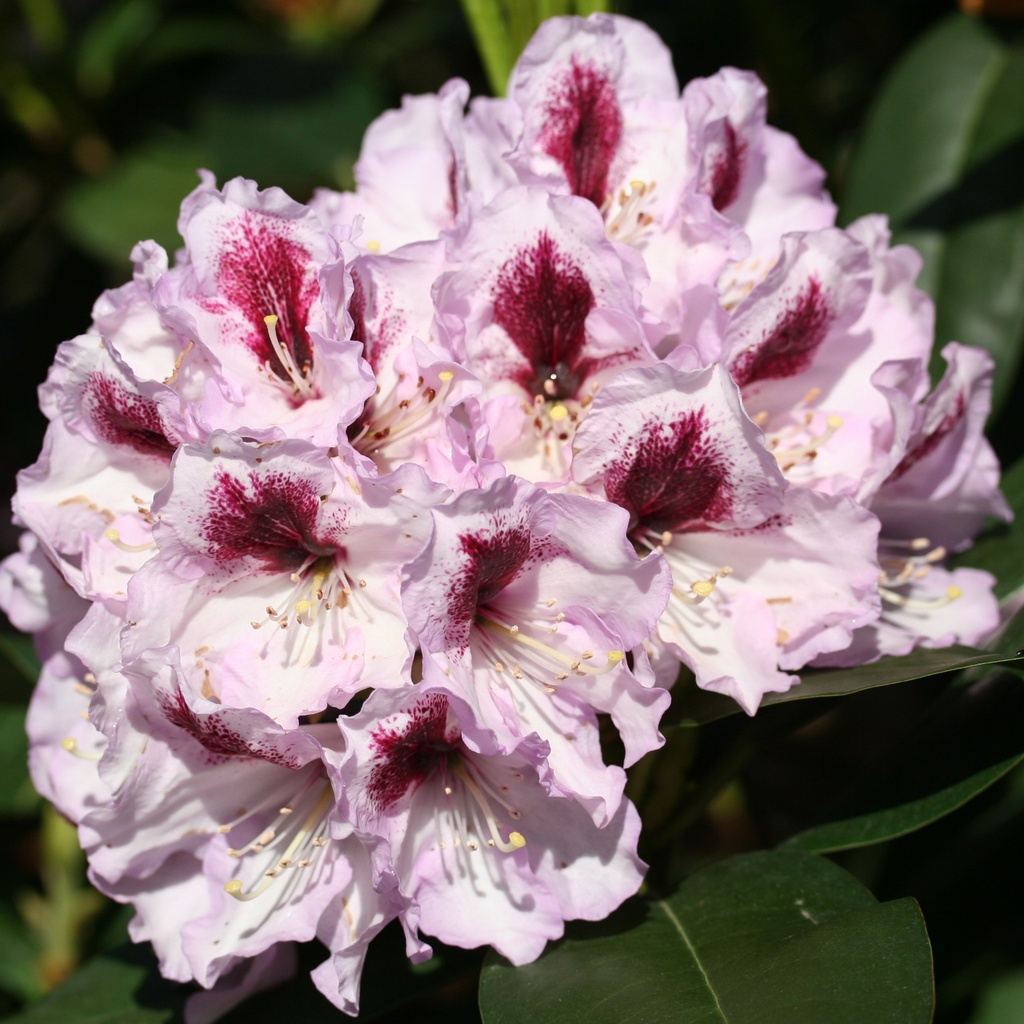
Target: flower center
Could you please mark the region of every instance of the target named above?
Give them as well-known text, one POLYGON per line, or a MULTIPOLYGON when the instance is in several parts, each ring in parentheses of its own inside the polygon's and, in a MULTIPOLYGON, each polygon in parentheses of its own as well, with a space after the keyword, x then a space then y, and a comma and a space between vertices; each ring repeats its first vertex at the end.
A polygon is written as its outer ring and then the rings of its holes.
POLYGON ((605 221, 607 237, 614 242, 637 246, 650 234, 654 219, 648 210, 652 202, 656 185, 655 181, 647 182, 635 180, 608 197, 600 209, 605 221))
POLYGON ((451 389, 454 373, 448 369, 438 373, 440 388, 427 384, 422 376, 418 378, 415 391, 410 395, 400 398, 404 377, 400 374, 394 387, 385 395, 377 394, 368 401, 362 415, 348 428, 348 440, 357 451, 375 460, 385 453, 397 459, 402 457, 400 453, 388 451, 406 440, 428 420, 444 416, 445 400, 451 389))
POLYGON ((881 539, 879 545, 879 563, 882 570, 879 579, 881 596, 884 602, 896 607, 925 611, 946 606, 962 596, 962 590, 954 585, 948 586, 943 594, 928 598, 912 595, 913 585, 927 578, 933 567, 946 557, 947 551, 943 546, 933 546, 927 537, 919 537, 908 540, 881 539))

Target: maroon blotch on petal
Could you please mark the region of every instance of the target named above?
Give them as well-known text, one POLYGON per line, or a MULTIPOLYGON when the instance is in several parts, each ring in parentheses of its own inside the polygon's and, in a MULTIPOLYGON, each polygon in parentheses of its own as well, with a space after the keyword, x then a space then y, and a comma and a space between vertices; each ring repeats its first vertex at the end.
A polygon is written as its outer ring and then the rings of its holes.
POLYGON ((679 532, 706 523, 727 521, 730 516, 733 498, 729 459, 712 440, 704 410, 692 410, 673 422, 649 422, 637 439, 634 459, 611 465, 604 476, 607 497, 630 512, 630 529, 660 533, 664 531, 679 532))
POLYGON ((217 712, 201 717, 190 708, 180 690, 175 690, 174 695, 160 694, 159 699, 162 712, 170 723, 190 734, 210 753, 222 757, 235 756, 254 757, 289 768, 295 769, 301 766, 297 759, 285 756, 281 752, 247 740, 226 722, 223 715, 217 712))
POLYGON ((85 382, 82 398, 83 410, 100 440, 108 444, 128 447, 141 454, 157 457, 168 463, 177 446, 166 437, 157 404, 152 400, 130 391, 117 380, 101 373, 92 373, 85 382))
POLYGON ((458 748, 460 735, 457 727, 447 728, 448 700, 443 694, 431 693, 411 707, 408 720, 401 727, 385 722, 370 733, 370 745, 374 758, 367 786, 367 795, 378 814, 385 813, 411 789, 415 789, 422 781, 447 764, 448 760, 458 748))
POLYGON ((951 432, 963 416, 966 405, 966 397, 962 391, 956 395, 954 406, 933 430, 915 439, 896 467, 887 479, 887 483, 899 479, 915 465, 935 450, 943 439, 951 432))
POLYGON ((583 271, 567 256, 558 250, 548 234, 542 233, 535 245, 522 248, 501 267, 494 291, 494 320, 508 335, 528 364, 517 372, 514 380, 532 394, 550 398, 572 398, 594 367, 593 361, 583 355, 586 339, 585 322, 595 303, 593 291, 583 271))
POLYGON ((789 304, 776 323, 757 346, 740 353, 729 369, 737 384, 742 387, 764 380, 788 378, 802 372, 810 365, 817 349, 826 336, 833 317, 825 291, 817 278, 811 277, 794 302, 789 304))
POLYGON ((267 572, 294 571, 312 558, 335 555, 337 546, 317 539, 316 531, 320 497, 308 481, 278 473, 250 474, 246 482, 221 468, 216 474, 216 485, 207 492, 208 509, 202 525, 202 533, 208 544, 206 554, 220 563, 249 556, 260 560, 267 572))
POLYGON ((310 308, 317 295, 318 287, 315 276, 308 274, 312 256, 304 246, 286 237, 264 219, 246 214, 223 242, 218 264, 217 279, 221 299, 241 311, 249 326, 243 341, 262 365, 268 364, 272 372, 283 381, 290 381, 291 377, 270 342, 265 319, 268 315, 278 315, 277 336, 299 372, 307 376, 313 366, 314 352, 306 329, 310 308))
POLYGON ((746 143, 738 137, 733 125, 726 119, 724 123, 724 139, 721 148, 714 158, 708 179, 707 192, 715 209, 720 212, 731 206, 738 196, 746 155, 746 143))
POLYGON ((623 119, 614 88, 607 73, 601 70, 592 62, 584 62, 574 56, 570 64, 553 84, 544 107, 545 127, 539 139, 541 149, 561 165, 573 194, 590 200, 600 208, 607 197, 609 171, 622 139, 623 119))

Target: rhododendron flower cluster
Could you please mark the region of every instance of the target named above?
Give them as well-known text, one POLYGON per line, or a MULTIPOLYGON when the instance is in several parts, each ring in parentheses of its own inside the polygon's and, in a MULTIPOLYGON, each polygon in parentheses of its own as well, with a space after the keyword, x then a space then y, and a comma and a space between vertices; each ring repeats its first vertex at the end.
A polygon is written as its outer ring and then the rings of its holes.
POLYGON ((96 887, 135 908, 132 937, 152 942, 166 976, 214 989, 192 1005, 195 1019, 208 1019, 253 987, 288 972, 292 942, 318 938, 329 951, 313 980, 331 1002, 354 1014, 365 948, 384 924, 399 918, 413 959, 429 956, 428 937, 468 948, 490 944, 516 964, 534 960, 570 919, 601 919, 640 887, 639 815, 624 794, 625 769, 662 743, 658 725, 678 677, 730 696, 752 715, 765 694, 790 689, 809 665, 854 665, 921 646, 979 642, 998 622, 989 575, 941 566, 947 552, 965 548, 988 515, 1007 517, 994 456, 982 436, 993 368, 984 353, 950 342, 945 378, 931 391, 932 304, 913 284, 921 263, 872 216, 840 229, 819 168, 765 118, 765 90, 754 75, 729 68, 679 89, 664 45, 639 22, 598 15, 548 21, 520 57, 505 100, 473 99, 459 80, 384 115, 367 131, 353 193, 318 192, 307 205, 241 178, 220 186, 208 172, 180 208, 181 249, 172 260, 153 242, 136 246, 132 281, 99 297, 87 332, 62 345, 40 396, 50 425, 39 461, 20 475, 14 506, 24 545, 2 568, 2 603, 15 623, 35 634, 44 667, 28 721, 35 783, 79 828, 96 887), (621 738, 625 766, 607 762, 600 740, 608 720, 621 738))

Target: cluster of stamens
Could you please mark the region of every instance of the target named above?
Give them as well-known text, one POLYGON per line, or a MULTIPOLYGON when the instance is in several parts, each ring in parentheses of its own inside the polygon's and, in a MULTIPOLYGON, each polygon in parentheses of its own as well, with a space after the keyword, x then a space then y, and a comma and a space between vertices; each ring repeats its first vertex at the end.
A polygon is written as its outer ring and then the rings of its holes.
MULTIPOLYGON (((483 657, 499 675, 510 675, 514 680, 538 687, 548 695, 555 693, 558 684, 570 679, 570 675, 581 676, 603 674, 613 669, 625 659, 625 653, 620 650, 609 651, 604 662, 595 662, 595 651, 588 649, 575 653, 568 653, 517 625, 500 622, 491 611, 478 614, 476 636, 483 657)), ((559 625, 566 619, 563 612, 553 614, 550 626, 534 628, 533 632, 545 632, 550 636, 558 635, 559 625)), ((545 603, 546 608, 552 608, 555 601, 545 603)))
POLYGON ((760 284, 764 281, 777 262, 777 259, 765 260, 755 257, 732 264, 724 270, 718 281, 719 298, 720 305, 730 313, 760 284))
MULTIPOLYGON (((449 842, 453 848, 475 852, 481 847, 477 837, 482 837, 486 847, 510 853, 525 846, 526 840, 522 833, 514 830, 508 831, 506 839, 501 833, 507 828, 506 817, 518 823, 522 818, 521 812, 510 801, 510 787, 504 783, 495 784, 466 757, 450 757, 445 765, 443 786, 451 833, 445 831, 439 821, 437 825, 439 835, 449 835, 449 839, 439 839, 438 847, 443 850, 448 848, 449 842), (496 812, 494 804, 504 810, 496 812)), ((524 778, 519 771, 513 771, 513 778, 520 781, 524 778)))
POLYGON ((649 234, 654 221, 653 216, 646 209, 650 205, 656 186, 656 181, 647 182, 633 179, 626 187, 621 188, 607 198, 601 208, 601 213, 605 221, 607 237, 612 241, 637 246, 649 234))
MULTIPOLYGON (((840 416, 832 414, 826 416, 824 429, 817 433, 811 432, 816 412, 809 408, 820 396, 820 389, 814 388, 809 391, 800 404, 805 410, 799 417, 798 422, 783 429, 771 431, 768 436, 768 445, 783 472, 787 473, 799 466, 806 466, 813 462, 821 449, 844 424, 840 416)), ((752 416, 753 421, 763 429, 767 427, 769 414, 763 411, 752 416)))
POLYGON ((279 317, 275 314, 268 314, 264 319, 271 348, 278 359, 285 376, 281 376, 268 360, 259 369, 266 373, 268 379, 275 384, 288 390, 293 398, 304 400, 319 397, 313 377, 313 365, 311 360, 304 361, 302 366, 297 366, 289 349, 278 337, 277 328, 279 317))
MULTIPOLYGON (((238 849, 228 848, 228 856, 239 860, 248 859, 258 861, 258 881, 246 891, 244 882, 234 878, 224 886, 225 892, 242 902, 260 897, 285 871, 306 869, 312 864, 317 852, 328 844, 327 813, 333 804, 333 791, 321 771, 311 775, 295 802, 279 807, 272 821, 253 841, 238 849)), ((229 834, 265 808, 259 808, 254 812, 243 814, 237 821, 218 827, 220 833, 229 834)))
MULTIPOLYGON (((77 740, 71 735, 62 740, 61 745, 63 750, 82 760, 91 761, 99 761, 102 755, 100 752, 89 752, 82 750, 77 740)), ((80 680, 76 679, 73 684, 73 688, 76 693, 90 701, 96 691, 97 685, 95 675, 91 672, 86 672, 80 680)), ((87 709, 83 708, 79 713, 83 720, 89 721, 89 714, 87 709)), ((95 737, 101 738, 98 732, 95 737)))
POLYGON ((879 563, 882 571, 879 578, 880 594, 886 603, 899 607, 914 610, 927 610, 943 607, 963 596, 960 588, 954 585, 947 586, 944 593, 930 598, 915 597, 898 592, 897 588, 906 587, 923 580, 929 575, 933 567, 946 557, 947 551, 943 546, 933 546, 927 537, 919 537, 902 541, 884 538, 880 545, 879 563))
POLYGON ((354 433, 348 438, 353 447, 363 454, 372 457, 378 455, 381 449, 416 430, 425 418, 436 415, 438 410, 444 410, 445 400, 455 376, 453 371, 443 370, 438 373, 439 388, 427 384, 422 376, 417 379, 416 388, 411 396, 399 399, 397 396, 405 376, 400 374, 393 390, 383 399, 379 393, 370 399, 354 433))

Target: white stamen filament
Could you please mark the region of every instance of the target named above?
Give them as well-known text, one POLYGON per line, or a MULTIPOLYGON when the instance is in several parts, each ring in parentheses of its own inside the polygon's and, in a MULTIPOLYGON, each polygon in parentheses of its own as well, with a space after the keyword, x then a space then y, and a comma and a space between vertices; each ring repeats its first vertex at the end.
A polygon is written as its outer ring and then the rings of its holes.
POLYGON ((154 550, 157 548, 155 541, 151 540, 142 544, 128 544, 122 540, 120 532, 116 529, 110 528, 105 531, 104 535, 105 539, 119 549, 127 553, 139 553, 154 550))
MULTIPOLYGON (((588 650, 578 655, 567 654, 549 644, 523 632, 519 626, 511 626, 498 622, 492 618, 481 617, 478 621, 483 630, 493 635, 512 640, 513 644, 510 650, 515 651, 515 645, 522 645, 530 651, 540 653, 543 657, 530 659, 536 664, 550 670, 550 664, 545 664, 545 659, 549 659, 579 675, 592 674, 602 674, 612 669, 624 659, 625 653, 620 650, 609 650, 606 663, 597 666, 583 663, 586 659, 583 654, 593 657, 593 653, 588 650)), ((504 659, 515 665, 519 659, 514 657, 504 659)), ((489 660, 503 660, 500 656, 489 660)), ((494 651, 498 654, 498 648, 494 646, 494 651)))
POLYGON ((74 737, 67 737, 61 743, 61 747, 67 752, 82 760, 96 762, 100 760, 102 755, 88 753, 82 750, 74 737))
POLYGON ((526 845, 526 840, 520 831, 509 831, 507 840, 502 836, 501 829, 505 826, 497 818, 490 801, 493 800, 502 806, 515 821, 521 819, 521 813, 496 793, 479 772, 471 772, 470 764, 460 761, 454 761, 449 764, 450 773, 459 781, 458 789, 463 789, 473 799, 462 815, 451 803, 451 797, 456 794, 456 787, 446 785, 445 793, 449 798, 449 810, 454 826, 456 817, 463 817, 465 828, 459 827, 454 828, 453 847, 475 851, 479 845, 467 836, 473 833, 489 836, 487 846, 509 854, 526 845))
POLYGON ((281 379, 277 373, 273 371, 269 361, 263 365, 270 380, 279 382, 286 387, 290 386, 294 395, 307 399, 316 397, 316 390, 309 378, 313 369, 312 364, 307 364, 300 368, 296 366, 291 353, 277 336, 277 324, 280 318, 275 314, 268 314, 264 319, 271 347, 278 358, 287 377, 286 381, 281 379))
POLYGON ((880 585, 889 588, 901 586, 928 575, 933 565, 943 560, 947 554, 945 547, 940 545, 933 548, 928 538, 920 537, 907 541, 891 541, 884 537, 880 544, 880 565, 883 571, 880 575, 880 585), (900 548, 904 551, 919 552, 908 556, 897 553, 900 548))
POLYGON ((445 398, 450 390, 454 375, 452 371, 444 370, 438 373, 439 388, 424 384, 421 377, 416 392, 410 397, 398 400, 394 391, 383 401, 377 399, 361 430, 351 441, 352 445, 363 454, 371 456, 382 447, 409 433, 436 410, 443 410, 445 398))
MULTIPOLYGON (((287 841, 287 845, 279 857, 273 849, 269 862, 271 866, 262 870, 262 880, 246 892, 241 879, 235 879, 225 884, 224 891, 238 900, 245 902, 255 899, 264 893, 282 873, 291 868, 309 867, 317 849, 326 845, 326 813, 332 803, 333 793, 330 785, 322 775, 316 775, 309 782, 296 803, 307 801, 316 790, 315 782, 320 781, 319 793, 312 807, 298 825, 293 817, 295 808, 292 804, 280 807, 274 821, 257 838, 241 849, 228 851, 230 856, 241 859, 251 854, 262 855, 270 849, 287 841)), ((231 832, 241 821, 229 826, 223 826, 218 830, 231 832)))
POLYGON ((644 208, 650 205, 656 186, 656 181, 647 182, 635 180, 608 197, 600 209, 606 224, 606 233, 609 239, 623 244, 638 245, 649 233, 655 218, 644 208))
POLYGON ((769 446, 783 472, 787 472, 800 463, 811 461, 817 456, 818 452, 835 434, 843 424, 842 418, 836 415, 829 415, 826 420, 826 428, 822 433, 810 436, 804 443, 790 447, 782 447, 785 441, 802 433, 804 429, 809 428, 813 414, 808 411, 803 427, 795 427, 785 432, 776 433, 771 437, 769 446))
POLYGON ((880 587, 880 593, 884 601, 902 608, 913 610, 929 610, 944 607, 961 597, 963 592, 960 588, 954 585, 949 585, 946 589, 945 595, 933 598, 917 598, 905 596, 885 587, 880 587))

